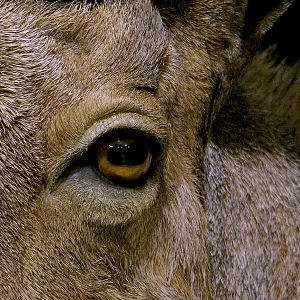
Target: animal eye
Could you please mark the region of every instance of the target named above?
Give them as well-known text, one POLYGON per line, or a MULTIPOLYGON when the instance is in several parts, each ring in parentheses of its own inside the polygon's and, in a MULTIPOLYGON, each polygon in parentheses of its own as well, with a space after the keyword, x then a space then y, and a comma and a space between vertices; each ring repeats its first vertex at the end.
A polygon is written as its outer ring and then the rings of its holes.
POLYGON ((109 180, 119 183, 133 183, 138 181, 146 176, 150 169, 153 157, 151 148, 145 141, 137 139, 132 138, 128 139, 120 139, 112 140, 101 143, 98 144, 97 151, 97 166, 100 173, 109 180))

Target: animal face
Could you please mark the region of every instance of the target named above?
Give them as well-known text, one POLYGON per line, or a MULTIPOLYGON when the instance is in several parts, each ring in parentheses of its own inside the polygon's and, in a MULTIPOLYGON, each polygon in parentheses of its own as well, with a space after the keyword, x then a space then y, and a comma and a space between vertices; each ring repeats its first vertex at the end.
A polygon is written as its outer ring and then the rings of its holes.
MULTIPOLYGON (((267 290, 281 265, 264 278, 261 270, 253 271, 249 282, 243 278, 246 266, 255 268, 260 251, 267 250, 260 258, 267 265, 274 266, 270 249, 293 251, 299 238, 295 233, 296 214, 281 204, 287 203, 299 210, 296 200, 296 183, 297 165, 294 159, 281 157, 275 148, 277 137, 270 139, 263 133, 262 142, 253 137, 254 132, 268 131, 265 124, 256 127, 260 120, 246 101, 237 102, 243 98, 239 86, 248 79, 245 68, 254 54, 247 50, 241 36, 246 8, 246 3, 207 1, 105 1, 97 5, 83 4, 50 4, 46 1, 0 1, 0 179, 1 264, 0 281, 0 299, 210 299, 216 297, 256 295, 258 282, 267 290), (289 241, 284 238, 275 245, 267 239, 278 229, 280 233, 293 227, 289 241), (254 228, 243 227, 246 209, 242 205, 249 206, 249 211, 255 213, 248 221, 254 228), (257 172, 265 172, 266 166, 273 166, 273 172, 266 172, 266 181, 256 179, 257 172), (278 222, 270 225, 265 211, 260 208, 264 205, 276 220, 283 213, 278 222), (279 202, 276 212, 264 195, 273 187, 269 197, 279 202), (233 116, 244 116, 239 129, 233 116), (260 227, 254 222, 262 218, 260 227), (254 180, 245 183, 248 175, 254 180), (258 151, 251 157, 253 148, 258 151), (256 168, 252 163, 262 164, 256 168), (293 175, 283 175, 288 171, 293 175)), ((282 282, 290 281, 291 289, 288 295, 295 295, 297 252, 279 256, 286 258, 292 279, 285 273, 281 275, 282 282)), ((277 285, 268 295, 285 295, 277 285)))

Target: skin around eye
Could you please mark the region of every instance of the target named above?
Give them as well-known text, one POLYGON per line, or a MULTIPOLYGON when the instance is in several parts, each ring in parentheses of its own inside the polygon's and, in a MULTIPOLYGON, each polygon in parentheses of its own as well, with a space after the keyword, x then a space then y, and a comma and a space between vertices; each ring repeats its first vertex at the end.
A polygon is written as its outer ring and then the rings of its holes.
POLYGON ((98 168, 101 174, 108 179, 112 181, 127 182, 133 182, 138 180, 146 174, 149 170, 151 165, 152 159, 152 154, 149 148, 146 143, 137 140, 131 139, 125 140, 119 140, 107 142, 103 143, 98 146, 98 168))

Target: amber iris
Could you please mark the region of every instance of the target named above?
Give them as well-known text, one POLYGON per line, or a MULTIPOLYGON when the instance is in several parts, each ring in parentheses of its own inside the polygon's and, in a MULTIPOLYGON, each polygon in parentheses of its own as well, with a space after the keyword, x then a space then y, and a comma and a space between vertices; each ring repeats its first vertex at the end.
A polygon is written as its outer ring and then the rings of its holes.
POLYGON ((122 140, 118 140, 106 142, 99 145, 98 150, 98 166, 100 173, 108 179, 113 181, 132 182, 136 181, 143 177, 149 170, 151 165, 152 158, 152 154, 149 148, 145 142, 140 141, 132 139, 126 139, 122 140))

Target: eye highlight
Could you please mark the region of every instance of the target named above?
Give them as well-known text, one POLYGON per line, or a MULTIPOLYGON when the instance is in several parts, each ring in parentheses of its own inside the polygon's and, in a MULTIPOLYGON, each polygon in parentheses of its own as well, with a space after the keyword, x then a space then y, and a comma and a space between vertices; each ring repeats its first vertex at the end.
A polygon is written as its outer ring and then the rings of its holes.
POLYGON ((153 156, 150 147, 142 140, 131 138, 129 139, 119 139, 107 141, 103 143, 98 144, 98 157, 97 163, 99 172, 108 179, 120 183, 133 183, 144 177, 148 172, 151 166, 153 156))

